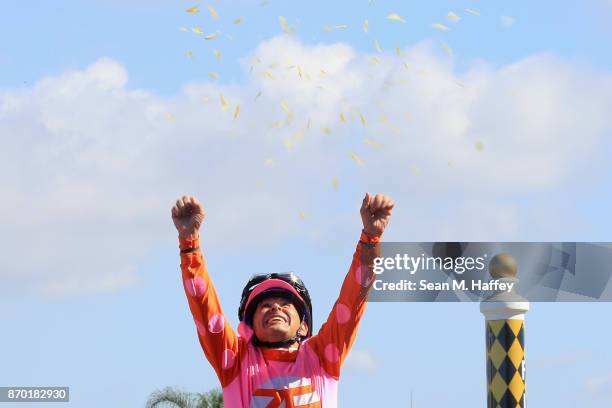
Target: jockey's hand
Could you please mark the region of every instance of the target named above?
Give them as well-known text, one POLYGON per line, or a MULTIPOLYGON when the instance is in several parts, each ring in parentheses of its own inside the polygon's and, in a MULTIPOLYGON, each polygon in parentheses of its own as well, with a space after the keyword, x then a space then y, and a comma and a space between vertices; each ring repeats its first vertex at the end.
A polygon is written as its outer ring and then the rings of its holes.
POLYGON ((378 194, 373 197, 368 193, 365 194, 360 211, 363 224, 363 229, 366 234, 372 236, 381 236, 388 224, 394 204, 390 197, 382 194, 378 194))
POLYGON ((196 238, 199 234, 199 229, 203 222, 205 215, 203 207, 195 197, 191 196, 183 196, 177 200, 171 211, 172 215, 172 219, 177 230, 180 238, 196 238))

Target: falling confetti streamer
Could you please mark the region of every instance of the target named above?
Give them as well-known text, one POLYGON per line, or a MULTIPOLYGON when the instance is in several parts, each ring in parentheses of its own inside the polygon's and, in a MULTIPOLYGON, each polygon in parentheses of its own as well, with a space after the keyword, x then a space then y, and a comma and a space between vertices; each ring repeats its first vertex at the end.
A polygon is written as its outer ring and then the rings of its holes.
POLYGON ((303 211, 299 211, 299 216, 301 220, 304 220, 305 218, 305 213, 303 211))
POLYGON ((421 173, 420 172, 419 168, 415 165, 411 165, 409 168, 410 172, 414 175, 417 176, 421 173))
POLYGON ((192 58, 193 56, 193 52, 191 51, 186 51, 184 55, 188 58, 192 58))
POLYGON ((321 127, 321 132, 327 135, 331 134, 331 129, 328 127, 321 127))
POLYGON ((395 50, 396 55, 399 57, 401 56, 401 49, 398 47, 396 47, 395 50))
POLYGON ((334 191, 338 191, 339 189, 340 184, 339 183, 339 179, 337 177, 333 177, 332 180, 332 189, 333 187, 334 191))
POLYGON ((363 126, 365 127, 366 125, 366 120, 363 114, 359 113, 360 120, 363 126))
POLYGON ((283 143, 288 151, 292 151, 294 149, 295 145, 294 141, 288 138, 285 138, 283 141, 283 143))
POLYGON ((216 10, 215 10, 213 6, 209 5, 207 8, 213 18, 218 18, 218 14, 216 10))
POLYGON ((447 19, 448 20, 454 23, 458 22, 458 21, 462 18, 452 11, 449 11, 446 17, 447 19))
POLYGON ((217 59, 221 59, 221 52, 215 49, 214 51, 213 49, 213 52, 215 56, 217 59))
POLYGON ((366 19, 363 24, 363 28, 364 32, 366 32, 367 33, 369 29, 369 23, 367 19, 366 19))
POLYGON ((373 43, 375 50, 379 53, 383 53, 382 47, 381 49, 379 42, 377 41, 379 40, 374 40, 373 43))
POLYGON ((333 31, 333 28, 330 26, 326 26, 322 29, 326 32, 328 32, 328 33, 333 31))
POLYGON ((283 124, 283 120, 276 120, 278 121, 274 121, 270 126, 272 128, 280 128, 282 125, 283 124))
POLYGON ((477 141, 475 145, 476 150, 479 152, 485 151, 484 150, 485 146, 484 145, 481 141, 477 141))
POLYGON ((262 91, 258 91, 254 99, 255 100, 256 100, 262 95, 262 91))
POLYGON ((264 161, 264 165, 269 166, 271 166, 273 164, 273 160, 271 159, 267 159, 264 161))
POLYGON ((186 12, 190 14, 194 14, 199 13, 200 10, 199 10, 198 6, 194 6, 187 9, 186 12))
POLYGON ((287 22, 286 18, 282 16, 279 16, 279 21, 282 31, 289 34, 291 30, 290 29, 287 22))
POLYGON ((204 37, 205 40, 212 40, 217 38, 218 37, 218 33, 212 33, 214 34, 210 34, 204 37))
POLYGON ((237 24, 236 25, 241 23, 242 19, 243 18, 237 18, 233 20, 233 24, 237 24))
POLYGON ((440 44, 443 49, 448 56, 452 58, 453 56, 453 51, 447 43, 443 41, 440 41, 440 44))
POLYGON ((204 32, 200 29, 202 28, 196 27, 192 27, 191 29, 194 33, 202 35, 203 33, 204 32))
POLYGON ((394 21, 397 21, 401 23, 406 23, 406 20, 402 18, 402 17, 395 13, 392 13, 387 16, 387 19, 394 21))
POLYGON ((281 101, 281 104, 280 104, 283 111, 288 114, 290 113, 290 110, 288 105, 286 101, 282 100, 284 101, 281 101))
POLYGON ((408 62, 404 62, 403 65, 408 71, 410 68, 410 66, 408 62))
POLYGON ((443 31, 449 31, 450 29, 446 26, 442 24, 438 23, 436 23, 432 25, 432 28, 443 31))
POLYGON ((370 58, 370 63, 374 64, 378 64, 380 63, 380 59, 378 57, 374 56, 370 58))
POLYGON ((201 99, 202 103, 206 104, 207 103, 209 102, 210 98, 207 96, 202 96, 201 99))
POLYGON ((237 105, 234 112, 233 119, 234 120, 236 120, 238 117, 240 113, 240 107, 241 106, 237 105))
POLYGON ((366 144, 370 145, 375 148, 377 148, 381 147, 380 143, 372 139, 367 138, 364 140, 366 144))
POLYGON ((223 95, 224 94, 220 94, 220 101, 223 111, 227 111, 229 109, 229 105, 225 99, 223 95))
POLYGON ((208 75, 211 79, 216 80, 219 78, 219 74, 215 72, 209 72, 208 75))
POLYGON ((188 28, 184 27, 179 27, 178 30, 182 32, 188 32, 189 30, 188 28))
POLYGON ((341 112, 339 116, 340 116, 340 120, 344 123, 346 123, 346 121, 347 123, 346 118, 343 112, 341 112))
POLYGON ((480 16, 480 12, 474 9, 466 8, 465 11, 470 14, 477 16, 480 16))
POLYGON ((356 165, 363 166, 363 162, 355 153, 351 153, 350 158, 358 164, 356 165))
POLYGON ((336 25, 335 28, 338 29, 346 29, 349 27, 346 25, 342 24, 340 25, 336 25))

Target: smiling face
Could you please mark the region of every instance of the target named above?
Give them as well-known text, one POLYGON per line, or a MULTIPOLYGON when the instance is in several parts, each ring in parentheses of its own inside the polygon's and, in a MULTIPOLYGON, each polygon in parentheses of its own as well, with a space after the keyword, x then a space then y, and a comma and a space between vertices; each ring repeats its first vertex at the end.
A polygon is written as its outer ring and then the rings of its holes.
POLYGON ((307 322, 302 323, 298 311, 292 302, 286 298, 278 297, 270 297, 262 300, 257 306, 253 315, 253 327, 255 334, 259 340, 266 342, 277 342, 287 340, 295 336, 296 332, 300 335, 306 335, 308 331, 307 322))

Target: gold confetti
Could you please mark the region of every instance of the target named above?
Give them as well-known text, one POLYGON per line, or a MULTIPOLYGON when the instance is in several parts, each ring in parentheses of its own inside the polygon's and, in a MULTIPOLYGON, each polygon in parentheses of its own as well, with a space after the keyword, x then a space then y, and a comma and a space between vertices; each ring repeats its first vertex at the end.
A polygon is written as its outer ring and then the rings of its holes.
POLYGON ((359 166, 363 166, 363 162, 355 153, 351 153, 351 159, 356 162, 359 166))
POLYGON ((378 57, 374 56, 370 58, 370 62, 373 64, 378 64, 380 63, 380 59, 378 57))
POLYGON ((290 113, 290 110, 286 101, 282 100, 280 105, 281 105, 282 110, 286 112, 287 114, 290 113))
POLYGON ((201 28, 197 27, 192 27, 191 31, 197 34, 203 34, 203 30, 202 32, 201 28))
POLYGON ((213 18, 218 18, 218 14, 216 10, 215 10, 213 6, 209 5, 207 8, 213 18))
POLYGON ((236 120, 238 117, 240 113, 240 107, 241 106, 237 105, 234 112, 233 119, 234 120, 236 120))
POLYGON ((193 56, 193 52, 191 51, 186 51, 184 55, 188 58, 192 58, 193 56))
POLYGON ((480 12, 474 9, 472 9, 466 8, 465 10, 466 12, 476 16, 480 16, 480 12))
POLYGON ((208 103, 210 99, 208 96, 202 96, 201 99, 202 103, 208 103))
POLYGON ((363 114, 359 113, 360 120, 363 126, 365 127, 366 125, 366 120, 363 114))
POLYGON ((452 11, 449 11, 446 17, 447 19, 448 20, 454 23, 455 23, 459 21, 461 17, 456 14, 452 11))
POLYGON ((286 33, 290 33, 290 29, 287 22, 286 18, 282 16, 279 16, 279 22, 282 30, 286 33))
POLYGON ((448 56, 452 58, 453 56, 453 51, 447 43, 443 41, 439 41, 441 46, 448 56))
POLYGON ((335 28, 338 29, 346 29, 349 27, 346 25, 342 24, 340 25, 336 25, 335 28))
POLYGON ((344 123, 346 123, 347 122, 345 116, 343 112, 341 112, 339 116, 340 116, 340 120, 344 123))
POLYGON ((332 32, 333 30, 334 29, 330 26, 326 26, 322 29, 326 32, 332 32))
POLYGON ((267 77, 271 79, 275 79, 274 78, 272 74, 269 70, 268 70, 261 72, 260 75, 266 77, 267 77))
POLYGON ((325 76, 327 73, 325 70, 321 69, 320 70, 320 75, 325 76))
POLYGON ((271 166, 273 164, 273 160, 271 159, 267 159, 264 161, 264 165, 269 166, 271 166))
POLYGON ((382 48, 381 48, 379 43, 378 40, 374 40, 373 43, 374 47, 378 53, 383 53, 382 48))
POLYGON ((199 6, 194 6, 187 9, 186 12, 190 14, 195 14, 199 12, 200 11, 198 7, 199 6))
POLYGON ((395 50, 396 55, 399 57, 401 56, 401 49, 398 47, 396 47, 395 50))
POLYGON ((283 141, 283 143, 287 149, 288 151, 292 151, 295 146, 295 143, 290 139, 289 138, 285 138, 283 141))
POLYGON ((211 79, 216 80, 219 78, 219 74, 215 72, 209 72, 208 75, 211 79))
POLYGON ((482 152, 483 151, 485 147, 483 143, 481 141, 477 141, 475 145, 476 150, 480 152, 482 152))
POLYGON ((299 215, 300 219, 304 220, 305 218, 305 213, 303 211, 299 211, 299 215))
POLYGON ((225 99, 223 95, 224 94, 220 94, 220 101, 223 111, 227 111, 229 109, 229 105, 225 99))
POLYGON ((402 18, 402 17, 395 13, 392 13, 387 16, 387 19, 394 21, 397 21, 402 23, 406 23, 406 20, 402 18))
POLYGON ((364 140, 366 144, 373 146, 375 148, 379 148, 381 145, 377 141, 367 138, 364 140))
POLYGON ((210 34, 204 37, 205 40, 212 40, 217 38, 218 37, 218 33, 212 33, 214 34, 210 34))
POLYGON ((421 173, 420 172, 419 168, 415 165, 411 165, 409 168, 410 172, 414 175, 417 176, 421 173))
POLYGON ((178 30, 182 32, 188 32, 189 30, 185 27, 179 27, 178 30))
POLYGON ((256 100, 262 95, 262 91, 258 91, 254 99, 255 100, 256 100))
POLYGON ((369 23, 367 19, 366 19, 363 24, 363 28, 364 32, 366 32, 367 34, 369 27, 369 23))
POLYGON ((233 24, 240 24, 242 20, 242 18, 237 18, 233 20, 233 24))
POLYGON ((280 128, 282 125, 283 124, 283 120, 276 120, 278 121, 274 121, 270 126, 272 128, 280 128))
POLYGON ((328 135, 331 134, 331 129, 327 127, 321 127, 321 132, 328 135))
POLYGON ((221 52, 215 49, 214 51, 213 49, 213 52, 216 58, 221 59, 221 52))
POLYGON ((333 191, 338 191, 339 189, 339 181, 337 177, 333 177, 332 180, 332 188, 335 190, 333 191))
POLYGON ((436 23, 432 25, 432 28, 437 29, 443 31, 448 31, 449 29, 448 27, 444 25, 439 23, 436 23))

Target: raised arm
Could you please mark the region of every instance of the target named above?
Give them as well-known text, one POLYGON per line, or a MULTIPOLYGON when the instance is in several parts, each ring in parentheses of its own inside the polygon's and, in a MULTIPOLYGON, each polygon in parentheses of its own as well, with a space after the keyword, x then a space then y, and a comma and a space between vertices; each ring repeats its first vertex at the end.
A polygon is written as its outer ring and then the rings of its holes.
POLYGON ((239 339, 225 318, 215 289, 208 273, 204 259, 199 246, 199 229, 203 222, 205 216, 203 207, 195 197, 184 196, 178 199, 172 210, 172 218, 179 235, 179 245, 181 252, 181 262, 182 278, 190 310, 194 319, 200 343, 208 360, 216 372, 223 386, 230 382, 235 375, 238 367, 239 351, 239 339))
POLYGON ((324 368, 331 376, 338 378, 340 374, 340 369, 356 337, 359 322, 365 310, 367 294, 373 282, 373 259, 381 253, 378 243, 389 221, 394 204, 392 200, 387 196, 379 194, 373 197, 366 193, 360 211, 363 224, 363 229, 348 272, 343 282, 339 296, 327 320, 322 326, 318 334, 308 342, 315 349, 324 368))

